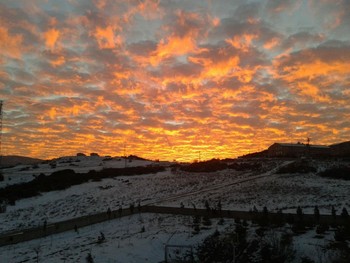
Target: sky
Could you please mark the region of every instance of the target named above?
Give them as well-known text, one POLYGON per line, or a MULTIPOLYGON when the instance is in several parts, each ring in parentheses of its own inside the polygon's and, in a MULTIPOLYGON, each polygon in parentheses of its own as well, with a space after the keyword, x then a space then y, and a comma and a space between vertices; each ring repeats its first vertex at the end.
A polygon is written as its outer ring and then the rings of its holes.
POLYGON ((2 155, 21 155, 47 159, 62 156, 96 152, 102 155, 120 156, 132 154, 152 159, 188 161, 216 158, 231 158, 264 149, 275 142, 306 142, 307 137, 311 138, 311 144, 330 144, 350 140, 350 0, 202 0, 133 0, 125 1, 89 0, 31 0, 0 0, 0 98, 3 102, 2 155))

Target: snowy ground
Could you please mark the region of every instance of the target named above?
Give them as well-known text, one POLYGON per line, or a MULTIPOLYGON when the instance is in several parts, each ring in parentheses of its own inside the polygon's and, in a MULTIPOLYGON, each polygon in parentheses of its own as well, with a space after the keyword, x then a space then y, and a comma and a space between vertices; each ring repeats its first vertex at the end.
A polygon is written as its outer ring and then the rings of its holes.
MULTIPOLYGON (((91 254, 95 262, 132 263, 138 263, 149 262, 153 263, 162 262, 165 256, 165 245, 172 245, 191 246, 195 258, 195 251, 202 241, 217 230, 220 232, 233 231, 235 223, 233 219, 227 219, 220 225, 218 219, 211 219, 211 226, 202 226, 198 234, 193 233, 193 218, 189 216, 182 216, 151 214, 136 214, 126 217, 78 229, 78 232, 70 231, 10 246, 0 247, 0 262, 18 263, 23 262, 43 262, 47 263, 70 262, 85 262, 87 255, 91 254), (98 239, 102 232, 106 239, 99 244, 98 239)), ((316 262, 326 262, 335 253, 324 248, 333 240, 333 232, 329 231, 322 237, 317 236, 314 229, 305 233, 293 237, 293 246, 297 255, 294 262, 299 262, 302 257, 308 257, 316 262)), ((248 240, 252 240, 253 237, 257 238, 255 230, 259 227, 248 221, 248 240)), ((287 231, 280 228, 267 232, 263 240, 271 240, 277 237, 280 231, 287 231)), ((173 250, 168 253, 168 257, 173 258, 180 254, 173 250)))
POLYGON ((192 221, 192 217, 149 214, 137 214, 130 216, 78 229, 78 233, 71 231, 23 243, 0 248, 0 262, 36 262, 37 255, 36 251, 39 251, 39 262, 83 262, 89 252, 93 256, 96 262, 131 263, 150 262, 154 263, 164 260, 164 249, 165 245, 188 245, 195 246, 208 235, 213 233, 216 229, 223 230, 225 226, 218 225, 216 220, 212 220, 212 225, 205 230, 200 231, 199 234, 193 235, 191 225, 192 221), (101 234, 101 231, 105 237, 105 242, 98 243, 98 238, 101 234), (144 232, 141 231, 144 226, 144 232))
MULTIPOLYGON (((302 206, 304 213, 312 213, 316 204, 320 209, 321 214, 330 214, 332 204, 339 212, 343 207, 350 208, 350 181, 322 178, 314 174, 296 175, 276 175, 274 169, 285 162, 265 162, 264 171, 259 172, 255 171, 248 172, 225 170, 213 173, 199 173, 171 172, 170 167, 164 172, 153 175, 145 175, 104 179, 99 182, 91 182, 71 187, 65 190, 44 193, 40 196, 17 201, 15 206, 8 206, 6 213, 0 214, 0 233, 41 225, 45 220, 50 223, 93 213, 106 211, 109 207, 116 210, 120 206, 127 207, 132 203, 165 205, 179 207, 182 202, 187 207, 204 207, 204 201, 208 200, 211 206, 215 206, 220 199, 223 209, 248 211, 255 206, 260 210, 265 205, 270 211, 280 209, 286 212, 295 212, 297 206, 302 206)), ((188 237, 189 228, 183 223, 189 218, 179 217, 142 215, 146 230, 142 238, 140 233, 141 225, 139 216, 134 216, 85 228, 78 233, 64 233, 43 239, 0 248, 0 255, 5 258, 15 254, 15 260, 3 261, 0 257, 0 262, 22 262, 26 259, 33 259, 36 247, 40 246, 41 256, 45 255, 45 262, 64 262, 63 257, 69 262, 80 262, 91 249, 91 254, 104 258, 100 262, 157 262, 163 259, 164 243, 176 229, 184 233, 174 235, 174 243, 178 237, 179 242, 194 244, 204 236, 188 237), (88 244, 97 239, 100 231, 104 232, 109 241, 103 244, 88 244), (164 218, 163 225, 159 225, 156 218, 164 218), (68 249, 70 244, 74 244, 74 249, 68 249), (124 231, 129 231, 129 242, 127 236, 124 231)), ((3 170, 6 180, 0 183, 0 187, 10 184, 33 180, 33 174, 48 173, 64 169, 73 169, 78 172, 85 172, 110 167, 124 167, 125 163, 123 159, 104 160, 99 157, 67 157, 55 161, 56 167, 52 168, 50 164, 41 164, 37 167, 29 166, 19 166, 3 170)), ((133 160, 128 166, 149 165, 149 161, 133 160)), ((319 169, 329 166, 329 163, 319 163, 319 169)))
MULTIPOLYGON (((154 263, 163 261, 165 256, 165 245, 172 245, 191 246, 194 253, 197 246, 208 236, 217 231, 222 232, 234 230, 234 220, 226 219, 223 224, 219 224, 217 219, 211 219, 212 226, 202 227, 198 234, 193 234, 193 218, 189 216, 182 216, 151 214, 134 214, 134 215, 78 229, 77 233, 73 231, 63 233, 5 247, 0 247, 0 262, 10 262, 14 263, 27 262, 43 262, 47 263, 66 262, 84 262, 89 252, 93 257, 95 262, 132 263, 150 262, 154 263), (102 242, 97 241, 102 232, 106 239, 102 242)), ((333 232, 329 231, 321 238, 317 237, 314 229, 308 232, 294 237, 294 247, 297 256, 295 262, 306 256, 319 262, 326 262, 333 253, 324 249, 329 242, 333 240, 333 232)), ((248 236, 254 236, 257 226, 249 223, 248 236)), ((266 240, 273 238, 280 229, 276 229, 265 235, 266 240)), ((174 258, 176 254, 173 249, 167 256, 174 258)))

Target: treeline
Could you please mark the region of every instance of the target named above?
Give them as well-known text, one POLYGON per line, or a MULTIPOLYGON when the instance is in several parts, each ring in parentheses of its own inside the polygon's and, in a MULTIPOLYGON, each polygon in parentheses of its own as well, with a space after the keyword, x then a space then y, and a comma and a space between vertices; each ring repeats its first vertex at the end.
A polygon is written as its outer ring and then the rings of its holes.
POLYGON ((294 162, 289 164, 278 169, 276 173, 279 174, 283 174, 290 173, 288 174, 303 173, 318 173, 316 174, 322 177, 326 177, 336 179, 350 180, 350 167, 346 165, 334 166, 328 168, 323 171, 319 172, 317 172, 316 164, 313 163, 309 161, 296 161, 294 162))
POLYGON ((54 172, 50 175, 47 176, 43 174, 38 175, 30 182, 12 185, 0 189, 0 200, 3 199, 8 200, 10 204, 20 199, 36 196, 43 192, 47 192, 57 190, 62 190, 74 185, 78 185, 90 181, 99 181, 104 178, 112 178, 120 176, 128 176, 146 174, 152 174, 166 170, 161 166, 137 166, 139 167, 115 168, 107 168, 100 171, 96 171, 92 170, 86 173, 77 173, 73 170, 69 169, 54 172))
POLYGON ((288 173, 292 174, 297 173, 312 173, 317 172, 317 170, 315 166, 311 163, 309 161, 299 160, 279 168, 277 171, 277 174, 283 174, 288 173))
POLYGON ((262 165, 261 163, 257 162, 237 162, 230 164, 222 160, 216 159, 212 159, 212 160, 200 162, 196 162, 192 163, 189 165, 183 165, 179 167, 181 171, 192 172, 213 172, 227 169, 231 169, 239 171, 253 170, 257 170, 261 169, 262 165))
POLYGON ((324 171, 319 173, 320 176, 325 177, 333 178, 338 179, 350 180, 350 167, 348 166, 339 166, 337 167, 332 167, 324 171))

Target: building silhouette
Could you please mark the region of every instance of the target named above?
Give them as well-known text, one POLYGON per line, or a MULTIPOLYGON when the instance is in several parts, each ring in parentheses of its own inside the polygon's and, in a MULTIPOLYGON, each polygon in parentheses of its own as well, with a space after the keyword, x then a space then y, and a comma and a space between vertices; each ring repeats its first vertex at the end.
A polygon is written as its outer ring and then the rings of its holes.
POLYGON ((329 145, 330 146, 324 145, 316 145, 300 143, 293 144, 289 143, 275 143, 271 145, 268 149, 267 153, 268 157, 327 157, 350 157, 350 141, 345 142, 329 145))

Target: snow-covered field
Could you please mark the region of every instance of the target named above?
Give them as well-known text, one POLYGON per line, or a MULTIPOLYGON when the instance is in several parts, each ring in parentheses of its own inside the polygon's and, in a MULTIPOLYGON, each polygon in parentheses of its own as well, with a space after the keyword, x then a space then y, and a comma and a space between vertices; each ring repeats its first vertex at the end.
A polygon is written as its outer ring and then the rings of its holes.
POLYGON ((192 217, 159 215, 155 214, 136 214, 134 215, 78 229, 78 233, 71 231, 23 243, 0 248, 0 262, 36 262, 38 250, 39 262, 51 263, 62 262, 85 262, 86 257, 90 252, 96 262, 131 263, 149 262, 154 263, 164 260, 164 245, 195 245, 206 236, 212 233, 217 229, 221 230, 225 227, 217 225, 217 220, 213 220, 213 225, 207 230, 202 230, 198 235, 192 235, 191 221, 192 217), (101 231, 105 237, 105 241, 100 244, 97 237, 101 236, 101 231), (141 231, 144 226, 144 232, 141 231))
MULTIPOLYGON (((301 206, 305 213, 312 213, 316 204, 320 209, 321 214, 330 214, 332 205, 339 211, 344 207, 350 209, 350 181, 322 178, 314 174, 280 175, 274 173, 275 167, 286 164, 282 161, 266 162, 264 172, 224 170, 213 173, 190 173, 179 171, 175 172, 168 168, 163 172, 157 174, 110 178, 97 182, 90 182, 70 187, 66 190, 44 193, 40 196, 17 201, 15 206, 8 206, 6 213, 0 214, 0 233, 42 225, 44 220, 50 223, 93 213, 105 211, 109 208, 117 210, 120 206, 127 207, 132 203, 153 204, 179 207, 181 203, 186 207, 203 207, 206 199, 212 207, 220 201, 223 209, 248 211, 256 206, 260 211, 264 205, 271 211, 281 209, 286 212, 295 212, 297 206, 301 206)), ((0 262, 22 262, 26 259, 31 259, 26 262, 36 262, 35 250, 40 249, 39 257, 46 260, 38 262, 83 262, 88 252, 97 258, 102 259, 95 262, 158 262, 164 259, 164 245, 173 233, 172 242, 195 245, 213 230, 204 231, 193 237, 189 236, 188 217, 145 214, 123 218, 81 229, 78 233, 64 233, 32 241, 0 248, 0 262), (106 235, 106 243, 94 244, 101 230, 106 235), (140 234, 142 225, 147 230, 140 234)), ((123 159, 104 160, 100 157, 67 157, 55 161, 56 167, 47 163, 36 166, 19 166, 3 170, 6 180, 0 183, 0 187, 10 184, 33 180, 33 174, 37 175, 41 173, 49 174, 56 170, 73 169, 77 172, 84 172, 112 167, 124 167, 125 163, 123 159)), ((128 166, 149 165, 150 161, 133 160, 128 166)), ((327 163, 319 163, 319 170, 330 165, 327 163)))

